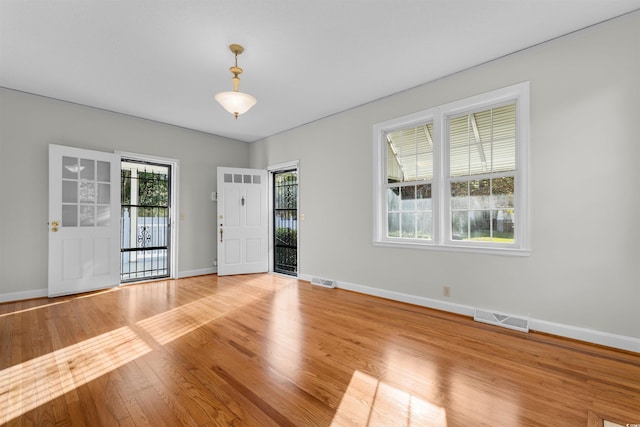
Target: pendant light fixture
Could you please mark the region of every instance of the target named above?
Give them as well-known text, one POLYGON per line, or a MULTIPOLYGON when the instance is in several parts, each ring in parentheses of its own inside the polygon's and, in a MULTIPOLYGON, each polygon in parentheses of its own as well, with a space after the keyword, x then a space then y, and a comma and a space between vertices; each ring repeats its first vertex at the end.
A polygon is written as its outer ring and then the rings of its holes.
POLYGON ((238 55, 243 53, 244 49, 241 45, 236 44, 232 44, 228 47, 235 56, 235 65, 230 68, 230 72, 234 75, 232 79, 234 87, 234 91, 229 91, 221 92, 215 95, 216 101, 226 110, 235 116, 236 120, 241 113, 242 114, 246 112, 257 103, 256 99, 252 96, 238 91, 240 79, 238 76, 244 71, 238 65, 237 61, 238 55))

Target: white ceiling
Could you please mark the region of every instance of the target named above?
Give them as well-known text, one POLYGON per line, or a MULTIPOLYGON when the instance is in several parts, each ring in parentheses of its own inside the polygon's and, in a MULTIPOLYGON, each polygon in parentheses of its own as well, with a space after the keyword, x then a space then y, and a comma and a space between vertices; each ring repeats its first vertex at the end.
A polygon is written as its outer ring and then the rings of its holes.
POLYGON ((640 8, 639 0, 203 0, 0 0, 0 86, 251 142, 433 80, 640 8), (258 104, 237 121, 217 104, 213 97, 217 92, 233 89, 229 69, 234 59, 227 46, 232 43, 243 44, 246 52, 239 57, 239 66, 244 69, 239 89, 256 97, 258 104))

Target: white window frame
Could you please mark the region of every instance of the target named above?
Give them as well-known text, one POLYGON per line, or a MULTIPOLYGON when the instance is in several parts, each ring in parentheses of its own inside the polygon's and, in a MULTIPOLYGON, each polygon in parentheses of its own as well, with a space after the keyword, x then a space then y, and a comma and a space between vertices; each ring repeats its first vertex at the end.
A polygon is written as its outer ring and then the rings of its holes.
POLYGON ((525 256, 530 255, 530 234, 531 226, 530 203, 530 168, 529 81, 510 86, 376 124, 373 127, 374 216, 373 227, 373 244, 380 246, 410 248, 506 255, 525 256), (448 117, 495 106, 516 100, 516 164, 514 196, 515 219, 514 244, 504 244, 454 240, 450 238, 451 217, 450 210, 450 193, 448 186, 449 157, 447 127, 448 117), (417 239, 391 238, 387 236, 387 149, 386 134, 397 129, 422 124, 432 121, 434 130, 432 199, 433 209, 433 239, 421 241, 417 239))

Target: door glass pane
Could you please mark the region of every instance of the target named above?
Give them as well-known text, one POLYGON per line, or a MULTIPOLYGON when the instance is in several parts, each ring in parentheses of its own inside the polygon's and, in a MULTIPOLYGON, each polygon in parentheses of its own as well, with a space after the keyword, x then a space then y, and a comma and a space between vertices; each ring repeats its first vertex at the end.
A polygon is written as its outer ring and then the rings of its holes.
POLYGON ((110 184, 100 183, 98 185, 98 190, 97 203, 100 204, 110 204, 110 184))
POLYGON ((95 206, 91 205, 80 205, 80 226, 95 226, 95 206))
POLYGON ((69 157, 64 156, 62 160, 62 177, 68 179, 77 179, 79 170, 80 169, 77 158, 69 157))
POLYGON ((80 181, 80 203, 95 202, 96 200, 96 193, 95 182, 80 181))
POLYGON ((232 174, 224 174, 224 182, 229 183, 233 182, 232 181, 232 174))
POLYGON ((78 223, 77 205, 62 205, 62 227, 77 227, 78 223))
POLYGON ((110 182, 110 163, 108 162, 102 161, 98 161, 97 164, 97 180, 101 182, 110 182))
POLYGON ((77 203, 77 197, 78 193, 77 186, 78 181, 66 181, 66 180, 62 182, 62 203, 77 203))
POLYGON ((84 179, 94 181, 95 179, 95 161, 88 159, 81 159, 80 166, 80 175, 81 179, 84 179))

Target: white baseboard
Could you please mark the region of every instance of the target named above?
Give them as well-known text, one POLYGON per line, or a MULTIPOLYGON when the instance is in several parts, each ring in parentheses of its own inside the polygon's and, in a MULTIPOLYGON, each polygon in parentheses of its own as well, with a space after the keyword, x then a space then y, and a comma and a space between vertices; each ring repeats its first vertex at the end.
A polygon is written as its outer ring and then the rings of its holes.
POLYGON ((530 329, 537 331, 573 339, 629 351, 640 353, 640 338, 619 335, 590 329, 555 323, 537 319, 530 319, 530 329))
POLYGON ((184 271, 180 271, 177 276, 178 278, 182 278, 196 276, 204 275, 213 274, 217 273, 217 268, 207 268, 203 269, 193 270, 184 271))
MULTIPOLYGON (((610 347, 640 353, 640 338, 618 335, 590 329, 583 328, 536 319, 529 318, 529 328, 536 331, 610 347)), ((473 317, 475 307, 434 299, 356 284, 346 282, 336 281, 336 287, 364 294, 412 304, 473 317)), ((300 274, 298 279, 310 282, 313 276, 300 274)))
MULTIPOLYGON (((18 301, 44 297, 48 297, 48 289, 41 289, 28 291, 9 293, 0 294, 0 303, 18 301)), ((179 272, 177 276, 179 278, 211 274, 215 274, 218 270, 215 268, 205 268, 207 269, 202 269, 186 271, 179 272)))
POLYGON ((10 293, 0 294, 0 302, 7 302, 25 300, 44 297, 48 297, 48 289, 42 289, 27 291, 10 293))

